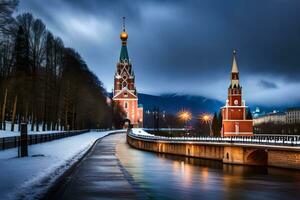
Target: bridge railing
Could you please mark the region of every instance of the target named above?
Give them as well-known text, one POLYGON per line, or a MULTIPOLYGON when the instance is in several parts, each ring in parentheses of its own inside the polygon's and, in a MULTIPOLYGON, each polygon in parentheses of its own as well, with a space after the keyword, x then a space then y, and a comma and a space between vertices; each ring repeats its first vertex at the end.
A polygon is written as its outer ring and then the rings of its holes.
POLYGON ((143 135, 136 133, 132 132, 132 130, 127 133, 132 136, 143 139, 157 141, 179 142, 201 142, 222 143, 234 143, 255 144, 275 145, 282 146, 300 146, 300 134, 299 136, 295 135, 265 135, 242 137, 212 137, 208 136, 198 137, 171 137, 150 135, 143 135))
POLYGON ((108 129, 90 129, 90 132, 100 132, 112 130, 113 129, 106 128, 108 129))
MULTIPOLYGON (((159 128, 160 131, 186 131, 186 128, 159 128)), ((152 128, 143 128, 143 130, 148 131, 155 131, 158 129, 152 128)))

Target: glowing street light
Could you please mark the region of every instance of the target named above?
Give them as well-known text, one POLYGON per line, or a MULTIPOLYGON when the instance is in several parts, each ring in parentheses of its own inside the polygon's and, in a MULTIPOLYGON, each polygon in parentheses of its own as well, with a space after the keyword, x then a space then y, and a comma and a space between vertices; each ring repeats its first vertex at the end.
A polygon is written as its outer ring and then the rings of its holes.
POLYGON ((191 112, 184 110, 183 110, 179 112, 178 115, 179 119, 185 122, 190 121, 192 119, 192 115, 191 112))
POLYGON ((184 122, 186 127, 186 132, 187 130, 187 126, 188 120, 189 122, 192 118, 192 113, 186 110, 183 110, 181 111, 177 114, 179 119, 184 122))
POLYGON ((204 123, 208 123, 210 131, 210 136, 213 136, 212 127, 212 116, 208 114, 202 114, 204 115, 200 116, 200 118, 204 123))
POLYGON ((210 115, 203 115, 202 117, 203 121, 207 122, 210 121, 211 117, 210 115))

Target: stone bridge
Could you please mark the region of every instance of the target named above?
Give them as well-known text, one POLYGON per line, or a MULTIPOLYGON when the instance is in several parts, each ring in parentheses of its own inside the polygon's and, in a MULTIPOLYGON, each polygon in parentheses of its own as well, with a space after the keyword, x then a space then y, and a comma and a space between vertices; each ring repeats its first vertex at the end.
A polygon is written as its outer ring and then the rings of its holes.
POLYGON ((127 140, 128 144, 135 148, 155 152, 173 154, 192 157, 217 160, 230 164, 254 165, 280 167, 294 169, 300 169, 300 136, 257 136, 245 138, 245 137, 222 138, 210 137, 185 138, 173 137, 172 138, 141 134, 136 131, 129 130, 127 134, 127 140))

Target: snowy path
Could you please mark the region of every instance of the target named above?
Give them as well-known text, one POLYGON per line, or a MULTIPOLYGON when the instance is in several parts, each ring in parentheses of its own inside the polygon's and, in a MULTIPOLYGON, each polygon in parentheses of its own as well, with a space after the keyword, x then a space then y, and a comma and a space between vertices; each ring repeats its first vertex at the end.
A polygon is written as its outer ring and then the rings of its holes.
POLYGON ((90 132, 85 134, 34 145, 29 146, 29 157, 23 158, 16 158, 17 154, 17 148, 5 150, 0 152, 0 199, 33 199, 34 197, 38 197, 48 189, 51 185, 62 173, 83 156, 86 151, 90 148, 97 139, 105 136, 114 131, 108 131, 104 132, 90 132))

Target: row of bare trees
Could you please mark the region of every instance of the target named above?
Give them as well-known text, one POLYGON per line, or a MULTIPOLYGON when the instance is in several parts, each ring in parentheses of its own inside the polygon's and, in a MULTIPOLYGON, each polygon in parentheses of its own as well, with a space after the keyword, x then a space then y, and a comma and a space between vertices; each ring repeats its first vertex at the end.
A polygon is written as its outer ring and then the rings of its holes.
POLYGON ((117 109, 113 109, 106 103, 106 92, 97 77, 93 74, 77 52, 72 49, 64 47, 62 40, 51 33, 40 19, 36 19, 29 13, 22 14, 13 19, 11 16, 12 10, 17 5, 17 1, 4 1, 5 5, 1 6, 2 2, 0 4, 0 9, 5 10, 2 14, 7 17, 1 23, 0 36, 0 129, 6 129, 5 122, 11 121, 11 131, 15 130, 14 124, 18 124, 22 122, 28 122, 31 126, 31 131, 62 130, 92 128, 106 128, 111 127, 113 119, 123 114, 117 109))

